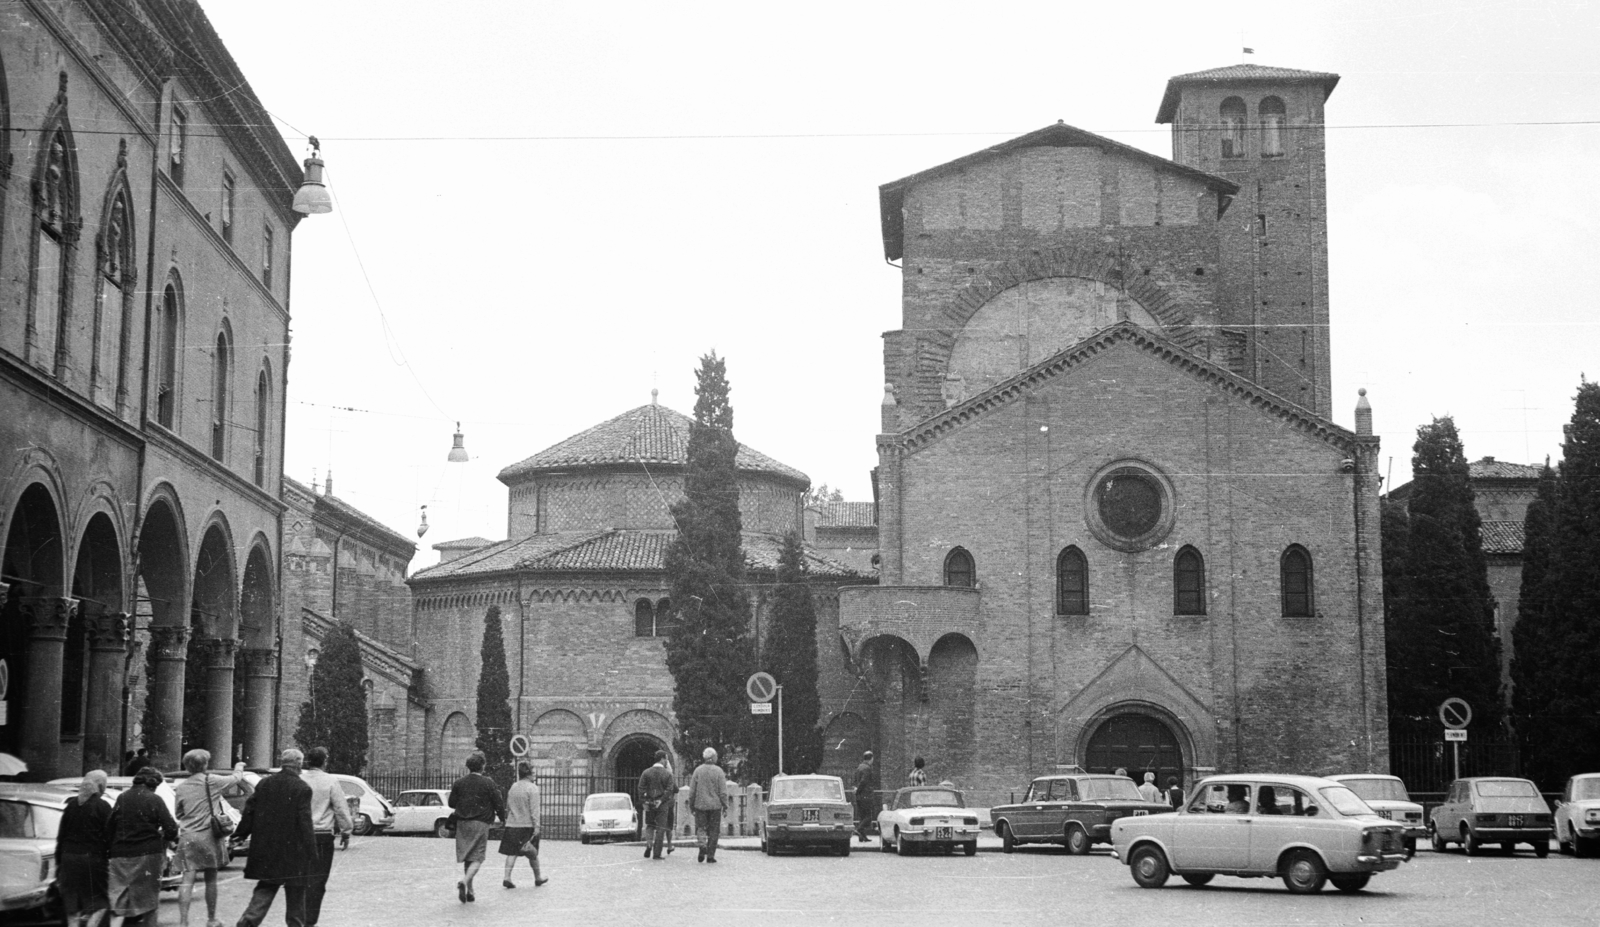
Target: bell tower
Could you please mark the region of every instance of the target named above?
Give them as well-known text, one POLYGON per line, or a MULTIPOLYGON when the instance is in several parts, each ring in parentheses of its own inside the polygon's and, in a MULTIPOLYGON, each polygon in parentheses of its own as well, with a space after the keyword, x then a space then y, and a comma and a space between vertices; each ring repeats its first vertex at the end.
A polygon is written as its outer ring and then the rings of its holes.
POLYGON ((1236 370, 1286 399, 1331 418, 1324 106, 1339 79, 1337 74, 1242 64, 1176 76, 1169 80, 1155 121, 1172 125, 1173 160, 1237 183, 1241 190, 1219 221, 1223 338, 1233 343, 1236 370))

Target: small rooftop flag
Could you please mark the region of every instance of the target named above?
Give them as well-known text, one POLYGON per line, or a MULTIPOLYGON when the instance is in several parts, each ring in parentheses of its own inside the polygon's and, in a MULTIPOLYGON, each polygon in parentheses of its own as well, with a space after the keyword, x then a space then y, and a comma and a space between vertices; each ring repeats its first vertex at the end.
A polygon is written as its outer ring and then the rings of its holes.
POLYGON ((1243 47, 1243 54, 1254 54, 1254 49, 1251 47, 1243 47))

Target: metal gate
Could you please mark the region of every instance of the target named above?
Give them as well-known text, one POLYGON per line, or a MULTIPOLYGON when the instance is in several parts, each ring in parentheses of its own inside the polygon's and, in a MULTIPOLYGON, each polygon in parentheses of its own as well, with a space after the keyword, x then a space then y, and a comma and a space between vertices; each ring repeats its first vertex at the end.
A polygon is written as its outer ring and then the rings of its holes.
MULTIPOLYGON (((610 777, 594 779, 587 775, 534 774, 540 791, 541 825, 543 838, 557 840, 577 840, 578 826, 584 800, 591 792, 608 791, 613 783, 610 777)), ((442 773, 405 773, 371 774, 365 777, 366 781, 391 802, 402 792, 414 789, 448 789, 460 776, 459 772, 442 773)))

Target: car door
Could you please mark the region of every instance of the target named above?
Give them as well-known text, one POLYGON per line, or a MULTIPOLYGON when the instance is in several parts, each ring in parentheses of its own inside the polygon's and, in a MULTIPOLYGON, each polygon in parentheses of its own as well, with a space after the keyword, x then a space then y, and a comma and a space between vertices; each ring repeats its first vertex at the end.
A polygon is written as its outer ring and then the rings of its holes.
POLYGON ((394 816, 394 822, 390 829, 390 833, 405 833, 410 832, 415 828, 414 819, 415 814, 414 807, 417 802, 417 794, 410 792, 404 792, 397 797, 393 808, 394 816))
POLYGON ((1318 808, 1313 798, 1303 790, 1286 785, 1258 786, 1250 828, 1250 869, 1257 872, 1274 872, 1283 849, 1292 843, 1305 842, 1315 845, 1323 845, 1317 834, 1332 818, 1327 810, 1318 808))
POLYGON ((1436 832, 1448 839, 1455 839, 1458 835, 1461 797, 1466 783, 1460 780, 1451 783, 1444 800, 1434 811, 1431 820, 1436 832))
POLYGON ((1050 802, 1051 779, 1036 779, 1031 784, 1028 792, 1020 806, 1015 824, 1015 833, 1022 840, 1036 840, 1040 838, 1043 826, 1042 821, 1050 802))
POLYGON ((1187 810, 1175 824, 1171 845, 1172 866, 1179 870, 1220 871, 1225 872, 1244 871, 1249 868, 1251 844, 1250 831, 1254 818, 1249 809, 1255 797, 1253 787, 1247 783, 1215 782, 1198 792, 1187 810), (1243 809, 1234 797, 1243 794, 1243 809))

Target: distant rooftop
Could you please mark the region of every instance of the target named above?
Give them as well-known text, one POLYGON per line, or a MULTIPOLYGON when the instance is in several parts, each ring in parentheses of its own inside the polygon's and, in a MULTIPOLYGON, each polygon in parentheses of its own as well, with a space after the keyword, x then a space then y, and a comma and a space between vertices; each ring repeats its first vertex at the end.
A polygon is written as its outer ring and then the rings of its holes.
POLYGON ((1340 78, 1339 74, 1242 63, 1174 76, 1169 79, 1155 122, 1163 124, 1172 122, 1175 118, 1182 87, 1186 85, 1205 84, 1271 83, 1318 83, 1324 87, 1324 99, 1332 93, 1340 78))
POLYGON ((873 502, 857 502, 842 501, 820 503, 816 527, 857 528, 865 528, 876 527, 875 506, 873 502))

